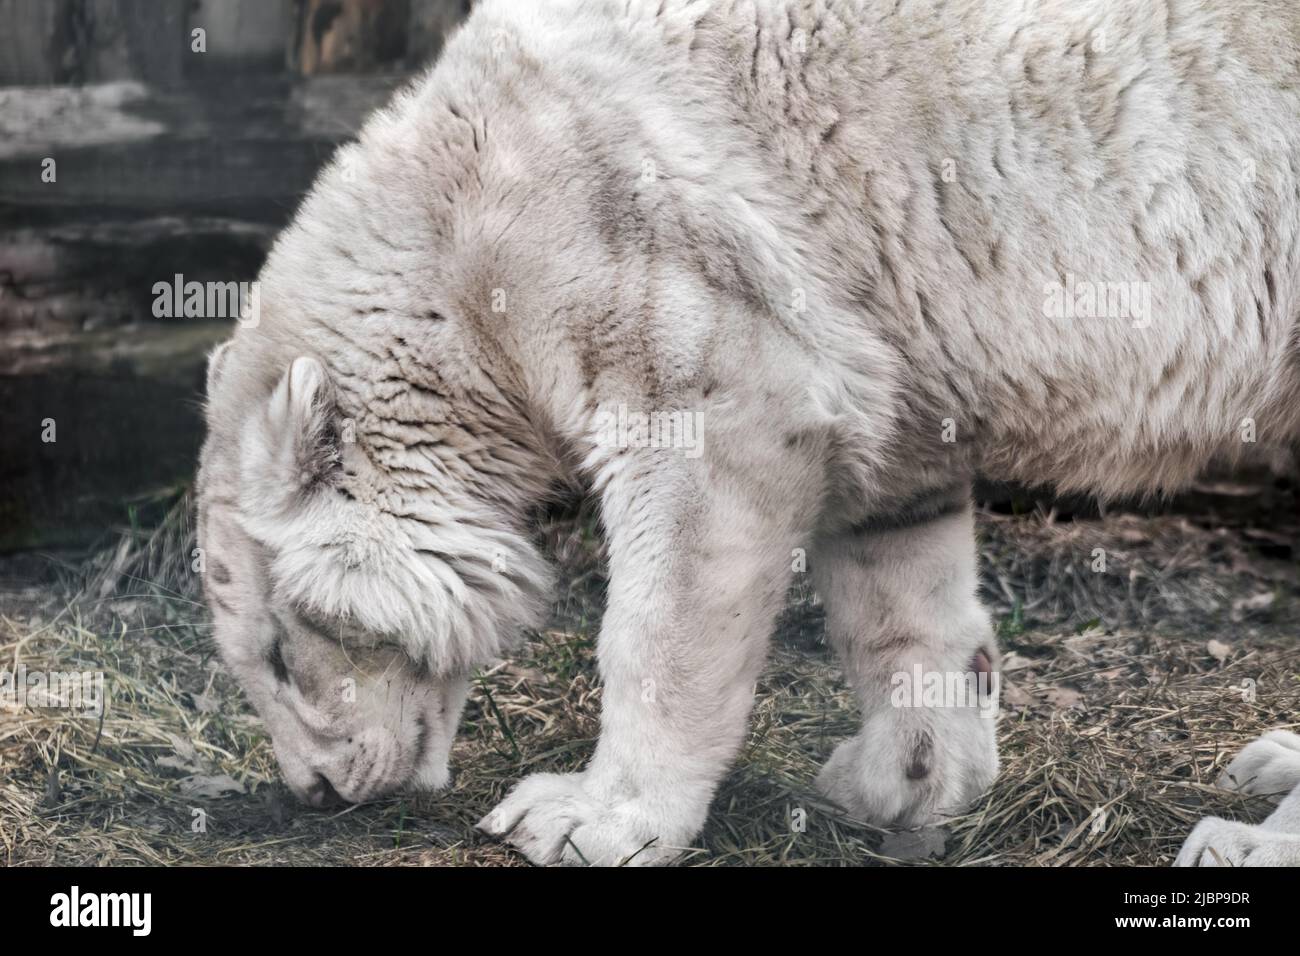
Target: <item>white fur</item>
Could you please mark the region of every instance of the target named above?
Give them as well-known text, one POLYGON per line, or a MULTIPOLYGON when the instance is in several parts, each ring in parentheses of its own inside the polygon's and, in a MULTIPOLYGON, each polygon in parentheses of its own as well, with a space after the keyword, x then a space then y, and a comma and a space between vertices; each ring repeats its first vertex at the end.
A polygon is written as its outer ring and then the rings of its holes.
MULTIPOLYGON (((547 575, 527 536, 528 514, 557 482, 586 482, 600 497, 613 571, 599 649, 604 707, 600 745, 583 774, 527 779, 484 823, 538 861, 658 862, 694 838, 742 736, 769 631, 802 551, 827 599, 829 631, 863 706, 864 732, 835 752, 820 782, 847 809, 879 823, 922 823, 960 810, 997 772, 992 723, 973 708, 899 709, 889 705, 889 676, 916 667, 959 674, 996 653, 986 614, 977 604, 968 488, 974 474, 1114 494, 1176 488, 1213 457, 1240 458, 1260 443, 1293 441, 1297 430, 1296 320, 1300 293, 1299 13, 1284 3, 962 0, 551 0, 535 3, 483 0, 430 75, 400 95, 324 173, 262 272, 262 317, 215 358, 200 491, 207 528, 237 527, 264 562, 268 588, 249 602, 305 610, 404 650, 446 680, 505 650, 544 607, 547 575), (599 443, 607 410, 622 405, 643 412, 691 412, 704 423, 702 454, 599 443), (1062 318, 1045 311, 1055 283, 1139 281, 1152 306, 1141 317, 1062 318), (350 422, 354 444, 329 437, 350 422)), ((255 625, 228 628, 228 657, 265 640, 255 625)))
POLYGON ((1300 735, 1276 729, 1250 744, 1231 762, 1219 785, 1248 794, 1287 794, 1269 817, 1261 824, 1251 825, 1210 817, 1201 820, 1188 837, 1176 859, 1174 866, 1300 866, 1300 735))

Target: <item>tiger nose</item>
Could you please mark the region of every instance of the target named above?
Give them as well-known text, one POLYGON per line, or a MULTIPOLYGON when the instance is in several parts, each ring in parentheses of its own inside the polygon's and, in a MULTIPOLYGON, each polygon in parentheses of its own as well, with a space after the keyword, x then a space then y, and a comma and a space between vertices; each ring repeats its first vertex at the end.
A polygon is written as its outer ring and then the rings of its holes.
POLYGON ((324 774, 318 773, 316 781, 306 792, 306 802, 313 807, 322 808, 341 805, 346 802, 338 793, 329 779, 324 774))

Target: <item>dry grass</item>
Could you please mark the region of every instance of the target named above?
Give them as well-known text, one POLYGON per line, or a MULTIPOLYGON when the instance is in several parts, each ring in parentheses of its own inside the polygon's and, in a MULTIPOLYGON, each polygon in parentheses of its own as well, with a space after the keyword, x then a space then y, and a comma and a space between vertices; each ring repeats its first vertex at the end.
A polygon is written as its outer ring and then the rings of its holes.
MULTIPOLYGON (((816 795, 810 781, 834 744, 857 729, 852 704, 821 641, 820 609, 805 594, 795 593, 781 625, 742 757, 722 787, 692 864, 856 864, 907 861, 1007 865, 1166 864, 1194 821, 1208 812, 1257 821, 1270 805, 1215 790, 1211 784, 1230 755, 1269 727, 1296 726, 1300 707, 1300 651, 1282 623, 1292 621, 1300 586, 1277 531, 1205 530, 1184 518, 1117 518, 1069 523, 985 515, 982 519, 987 596, 998 611, 1006 660, 1001 740, 1005 766, 993 791, 968 815, 936 831, 894 834, 845 819, 816 795), (1097 547, 1107 550, 1107 574, 1089 570, 1097 547)), ((216 659, 188 563, 189 513, 181 505, 155 533, 126 533, 120 545, 82 566, 45 568, 43 582, 6 581, 0 592, 0 669, 103 671, 111 699, 103 718, 0 703, 0 858, 6 864, 192 864, 519 865, 520 859, 471 827, 527 771, 578 768, 591 751, 598 728, 599 695, 592 654, 604 583, 593 519, 585 510, 550 520, 543 533, 566 572, 567 587, 548 631, 535 636, 522 656, 479 675, 453 756, 457 782, 443 794, 392 798, 330 814, 298 807, 279 784, 269 740, 216 659)))

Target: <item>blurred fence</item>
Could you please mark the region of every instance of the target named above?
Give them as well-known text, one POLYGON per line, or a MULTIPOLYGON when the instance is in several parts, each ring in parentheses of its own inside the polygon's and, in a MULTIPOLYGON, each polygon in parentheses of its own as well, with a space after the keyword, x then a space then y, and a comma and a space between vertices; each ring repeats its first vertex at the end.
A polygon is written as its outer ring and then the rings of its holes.
POLYGON ((137 80, 155 85, 172 85, 200 73, 286 72, 300 75, 416 68, 436 57, 447 33, 466 16, 473 0, 0 0, 0 85, 40 85, 137 80))
POLYGON ((274 234, 287 221, 324 161, 396 87, 437 55, 448 33, 469 11, 465 0, 0 0, 0 549, 90 542, 188 480, 201 436, 199 405, 205 352, 231 330, 229 319, 157 317, 152 307, 158 282, 242 282, 254 279, 274 234))

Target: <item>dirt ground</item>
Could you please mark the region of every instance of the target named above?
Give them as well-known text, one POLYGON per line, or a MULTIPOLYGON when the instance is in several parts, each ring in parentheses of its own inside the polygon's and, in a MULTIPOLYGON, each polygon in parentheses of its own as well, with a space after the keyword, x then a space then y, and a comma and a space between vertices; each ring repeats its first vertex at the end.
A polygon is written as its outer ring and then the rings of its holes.
MULTIPOLYGON (((1249 488, 1210 487, 1194 514, 1118 515, 980 512, 985 595, 998 621, 1005 666, 999 734, 1004 766, 995 787, 969 814, 940 828, 895 833, 849 821, 815 793, 811 780, 836 743, 857 730, 853 704, 822 638, 821 613, 807 587, 796 586, 773 646, 743 753, 715 799, 708 825, 686 865, 1166 865, 1196 820, 1210 813, 1255 822, 1267 815, 1271 803, 1218 790, 1212 783, 1235 752, 1268 728, 1300 728, 1300 575, 1291 543, 1300 541, 1289 490, 1278 509, 1260 511, 1249 488)), ((549 517, 542 533, 565 576, 549 629, 531 637, 522 656, 478 674, 452 758, 456 781, 445 793, 391 798, 327 813, 297 806, 279 782, 269 738, 216 658, 194 575, 188 573, 189 514, 181 504, 158 530, 125 532, 117 544, 89 559, 27 556, 0 562, 0 670, 103 671, 109 702, 102 719, 0 698, 0 862, 7 865, 92 864, 522 865, 522 859, 472 827, 526 772, 578 769, 595 745, 600 695, 592 657, 604 586, 599 537, 591 511, 577 508, 549 517)))

